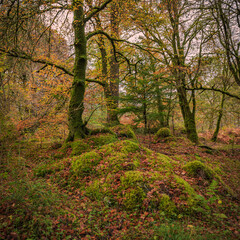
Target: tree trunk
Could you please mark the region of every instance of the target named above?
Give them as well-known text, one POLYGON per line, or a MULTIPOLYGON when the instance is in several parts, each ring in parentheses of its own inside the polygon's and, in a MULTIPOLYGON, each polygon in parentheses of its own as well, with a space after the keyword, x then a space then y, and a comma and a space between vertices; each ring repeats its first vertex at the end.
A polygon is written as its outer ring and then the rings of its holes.
POLYGON ((74 76, 72 87, 70 103, 69 108, 69 133, 68 140, 71 141, 78 138, 84 138, 88 131, 83 121, 82 116, 84 109, 83 101, 84 97, 85 89, 85 78, 87 62, 86 44, 85 31, 84 17, 83 6, 83 0, 79 1, 80 0, 73 0, 74 17, 73 28, 74 28, 75 40, 74 44, 75 50, 74 76))
POLYGON ((158 120, 159 118, 160 127, 165 127, 166 125, 164 117, 165 115, 164 110, 165 108, 162 101, 162 93, 160 89, 159 88, 159 84, 157 84, 157 90, 156 88, 157 94, 157 105, 159 117, 158 120))
POLYGON ((148 132, 147 115, 147 105, 146 92, 144 88, 143 97, 143 112, 144 126, 144 133, 146 134, 148 132))
MULTIPOLYGON (((111 50, 110 65, 110 81, 109 86, 110 94, 107 99, 108 103, 107 115, 107 119, 108 123, 112 125, 116 124, 120 123, 119 122, 117 114, 117 110, 119 102, 119 63, 116 61, 113 49, 111 50)), ((113 2, 111 6, 111 14, 110 18, 111 30, 111 36, 115 38, 119 38, 119 25, 118 12, 118 8, 117 3, 113 2)))
POLYGON ((187 136, 192 142, 196 143, 200 142, 198 140, 198 135, 196 129, 195 118, 195 114, 194 110, 192 113, 191 111, 188 100, 187 101, 187 96, 185 88, 182 86, 178 86, 177 89, 178 94, 179 102, 181 109, 182 114, 184 121, 185 128, 187 133, 187 136))
POLYGON ((223 111, 225 98, 225 94, 223 94, 222 97, 221 104, 219 112, 219 114, 217 122, 216 128, 213 135, 211 140, 214 142, 218 141, 217 140, 218 135, 220 128, 221 120, 223 115, 223 111))

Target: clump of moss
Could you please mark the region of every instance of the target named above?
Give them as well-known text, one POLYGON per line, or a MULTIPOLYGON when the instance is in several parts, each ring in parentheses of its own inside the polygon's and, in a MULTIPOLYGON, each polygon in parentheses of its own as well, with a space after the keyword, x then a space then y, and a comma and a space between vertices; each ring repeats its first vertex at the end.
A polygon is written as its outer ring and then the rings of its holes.
POLYGON ((60 153, 61 151, 63 155, 64 153, 64 155, 69 151, 67 150, 71 149, 71 142, 64 142, 60 150, 60 153))
POLYGON ((80 139, 78 140, 77 140, 73 142, 72 142, 71 146, 72 150, 71 156, 74 156, 81 155, 81 154, 86 152, 90 150, 90 147, 88 143, 85 139, 80 139))
POLYGON ((111 128, 105 127, 103 128, 95 129, 91 130, 91 135, 96 135, 101 133, 102 134, 106 133, 115 134, 109 129, 111 128))
POLYGON ((194 197, 196 194, 195 190, 191 187, 191 185, 182 178, 181 178, 177 176, 175 176, 175 180, 177 184, 181 189, 182 187, 183 193, 185 193, 191 197, 194 197))
POLYGON ((123 204, 125 208, 125 209, 129 210, 133 210, 142 207, 143 202, 146 196, 146 194, 143 190, 142 188, 137 186, 138 187, 128 189, 123 195, 123 204))
POLYGON ((165 128, 160 128, 157 132, 155 136, 156 138, 157 139, 162 138, 166 138, 171 136, 171 132, 169 128, 163 127, 165 128))
POLYGON ((88 138, 76 140, 77 141, 72 142, 71 146, 72 150, 71 156, 77 156, 82 154, 83 153, 90 151, 95 148, 100 147, 107 144, 114 142, 118 140, 116 136, 116 135, 111 134, 107 133, 109 134, 101 134, 88 137, 88 138))
POLYGON ((104 146, 99 150, 103 153, 104 156, 114 155, 118 155, 116 154, 122 153, 126 155, 127 154, 131 153, 135 153, 141 150, 139 144, 136 143, 131 141, 132 140, 123 140, 125 141, 120 141, 116 143, 112 143, 104 146))
POLYGON ((55 163, 49 164, 51 163, 43 164, 39 166, 34 169, 34 174, 39 177, 44 177, 49 174, 50 174, 63 170, 66 164, 67 164, 67 160, 65 160, 55 163))
POLYGON ((95 172, 94 167, 98 165, 102 158, 100 154, 94 151, 90 151, 92 152, 85 153, 80 156, 75 158, 72 163, 72 168, 75 174, 79 176, 86 176, 91 174, 95 172))
POLYGON ((94 145, 94 146, 98 147, 111 143, 115 142, 119 139, 117 139, 116 135, 111 134, 107 133, 109 134, 104 134, 93 136, 91 136, 88 140, 89 143, 94 145))
POLYGON ((127 188, 129 187, 138 185, 143 183, 144 177, 142 172, 138 171, 127 171, 129 172, 125 172, 125 175, 121 177, 121 182, 122 186, 126 187, 127 188))
POLYGON ((160 194, 158 198, 158 209, 163 211, 168 214, 172 214, 176 211, 176 207, 174 203, 173 202, 167 194, 160 194))
POLYGON ((102 164, 100 164, 97 168, 97 169, 100 175, 101 173, 102 172, 107 173, 112 172, 110 173, 115 173, 121 170, 135 170, 139 165, 141 155, 140 150, 140 146, 137 144, 129 140, 124 140, 126 141, 121 141, 103 146, 99 151, 103 157, 104 160, 102 164))
POLYGON ((102 200, 105 194, 106 196, 106 193, 104 191, 104 189, 106 189, 110 187, 105 183, 102 182, 98 179, 96 180, 91 183, 85 188, 85 192, 86 196, 93 200, 102 200))
POLYGON ((198 209, 198 206, 201 206, 204 202, 204 197, 203 197, 200 195, 198 195, 188 182, 187 182, 183 179, 177 176, 175 176, 175 180, 177 185, 177 187, 181 189, 183 194, 180 195, 180 199, 186 201, 188 205, 183 208, 179 208, 181 209, 181 211, 188 213, 194 211, 198 209))
POLYGON ((137 141, 136 135, 135 134, 131 127, 128 125, 119 125, 112 127, 110 130, 114 132, 117 136, 117 137, 122 138, 126 138, 133 139, 137 141))
POLYGON ((196 177, 201 177, 206 180, 210 181, 214 179, 212 178, 219 178, 215 171, 203 163, 199 161, 195 160, 197 161, 193 161, 186 164, 183 168, 189 175, 189 176, 196 177))

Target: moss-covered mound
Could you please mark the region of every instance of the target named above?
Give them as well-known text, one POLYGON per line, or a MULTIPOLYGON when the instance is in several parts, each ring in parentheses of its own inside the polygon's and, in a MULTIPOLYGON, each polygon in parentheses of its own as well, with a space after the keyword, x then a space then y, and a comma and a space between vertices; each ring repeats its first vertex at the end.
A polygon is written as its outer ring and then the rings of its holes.
POLYGON ((134 132, 130 126, 128 125, 119 125, 115 126, 109 129, 116 134, 118 138, 125 139, 130 139, 137 140, 136 136, 134 132))
POLYGON ((219 179, 218 175, 215 172, 215 171, 203 163, 199 161, 196 160, 188 163, 183 167, 184 171, 185 169, 189 175, 193 177, 200 177, 206 180, 210 180, 209 181, 213 180, 213 178, 217 178, 219 179))
POLYGON ((196 160, 188 163, 184 166, 183 167, 183 168, 187 173, 189 176, 202 179, 208 181, 210 185, 215 181, 216 181, 217 185, 220 184, 221 184, 224 189, 227 193, 233 197, 237 197, 236 196, 233 191, 229 186, 225 184, 221 178, 217 173, 217 172, 205 164, 201 162, 196 160))
POLYGON ((105 133, 107 134, 99 134, 91 136, 85 139, 80 139, 73 142, 72 143, 71 145, 72 151, 71 155, 74 156, 81 155, 81 154, 92 150, 93 149, 97 148, 110 143, 114 142, 118 140, 115 134, 105 133))
POLYGON ((129 140, 125 140, 106 145, 101 148, 74 158, 72 162, 72 172, 78 177, 78 181, 83 181, 84 183, 82 187, 88 197, 93 200, 102 200, 107 206, 117 206, 127 210, 143 209, 144 210, 155 209, 166 214, 172 215, 176 215, 182 212, 193 212, 197 205, 201 205, 202 199, 188 183, 180 177, 175 175, 173 169, 176 163, 168 157, 162 154, 158 154, 148 149, 142 147, 138 144, 129 140), (87 177, 91 177, 91 181, 84 181, 87 177))
POLYGON ((171 132, 169 128, 163 127, 165 128, 160 128, 157 132, 155 136, 156 139, 162 138, 166 138, 171 136, 171 132))

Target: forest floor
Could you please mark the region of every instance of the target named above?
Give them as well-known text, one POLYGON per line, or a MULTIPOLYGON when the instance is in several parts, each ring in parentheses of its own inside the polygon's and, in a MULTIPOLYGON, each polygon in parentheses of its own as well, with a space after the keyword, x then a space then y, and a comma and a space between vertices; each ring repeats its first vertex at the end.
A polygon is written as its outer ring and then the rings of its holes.
MULTIPOLYGON (((71 150, 67 149, 64 156, 56 143, 49 143, 30 141, 23 141, 9 145, 5 157, 1 160, 0 173, 1 182, 0 213, 0 239, 134 239, 214 239, 240 239, 240 201, 240 145, 234 145, 205 142, 203 147, 196 146, 183 137, 166 140, 156 141, 153 135, 138 135, 137 138, 142 145, 156 152, 167 155, 176 162, 183 164, 196 160, 203 161, 221 172, 221 178, 234 192, 235 196, 223 195, 215 195, 215 190, 209 193, 210 197, 206 201, 207 208, 202 212, 192 213, 181 213, 170 215, 152 209, 142 208, 130 211, 122 208, 117 205, 106 205, 103 199, 93 199, 87 196, 84 191, 73 184, 65 184, 69 178, 71 162, 71 150), (36 170, 44 164, 55 166, 41 174, 36 174, 36 170), (56 167, 59 161, 63 167, 56 167)), ((186 172, 182 167, 174 166, 174 172, 188 181, 194 184, 196 180, 186 176, 186 172)), ((197 191, 201 194, 201 185, 197 191)))

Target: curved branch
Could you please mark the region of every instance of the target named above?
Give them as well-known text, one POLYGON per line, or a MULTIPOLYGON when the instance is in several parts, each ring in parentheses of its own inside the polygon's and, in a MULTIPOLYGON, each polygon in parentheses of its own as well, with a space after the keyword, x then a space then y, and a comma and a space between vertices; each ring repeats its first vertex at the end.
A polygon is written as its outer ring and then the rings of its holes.
POLYGON ((202 87, 187 88, 184 89, 192 91, 194 90, 198 90, 207 91, 205 90, 210 91, 214 91, 219 92, 221 93, 237 99, 240 100, 240 97, 231 93, 227 92, 223 90, 217 89, 213 87, 204 87, 200 86, 202 87))
POLYGON ((105 32, 101 30, 97 30, 97 31, 92 32, 87 35, 86 38, 88 40, 94 36, 100 34, 101 34, 107 37, 112 44, 114 51, 115 49, 114 41, 115 42, 123 42, 134 46, 142 50, 143 51, 147 52, 149 54, 155 59, 157 58, 148 50, 139 45, 140 44, 133 43, 123 39, 119 39, 113 38, 108 34, 105 32))
POLYGON ((6 53, 9 57, 19 58, 32 61, 32 62, 37 63, 44 64, 46 65, 55 67, 61 70, 66 74, 73 76, 73 73, 62 66, 48 60, 35 58, 30 56, 25 53, 21 53, 16 51, 11 50, 7 50, 3 48, 0 48, 0 52, 6 53))
POLYGON ((88 14, 89 15, 84 18, 84 23, 86 23, 88 21, 95 15, 102 10, 111 2, 112 2, 112 0, 108 0, 104 2, 101 6, 94 8, 94 10, 88 14))

